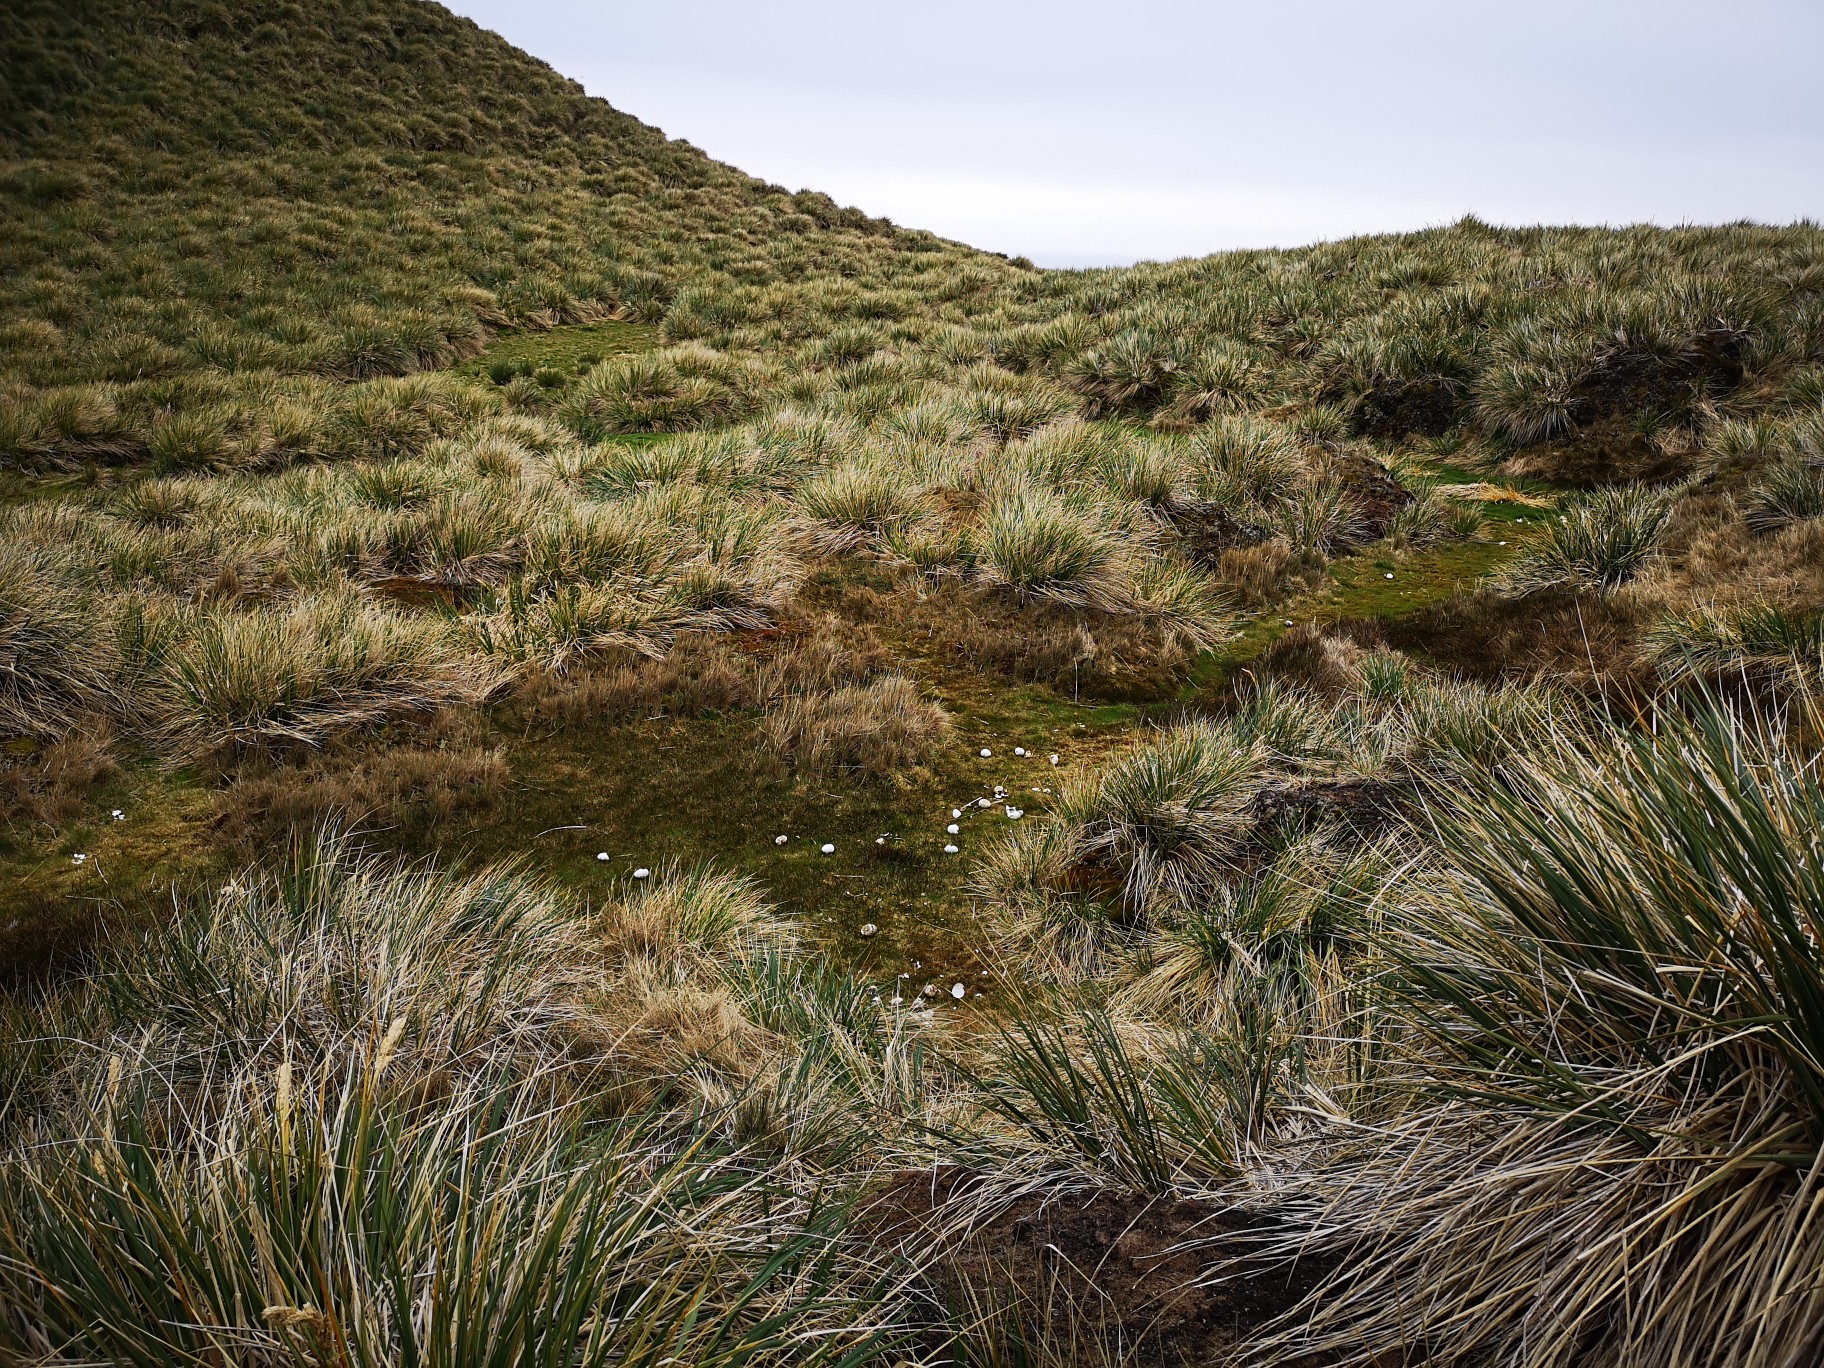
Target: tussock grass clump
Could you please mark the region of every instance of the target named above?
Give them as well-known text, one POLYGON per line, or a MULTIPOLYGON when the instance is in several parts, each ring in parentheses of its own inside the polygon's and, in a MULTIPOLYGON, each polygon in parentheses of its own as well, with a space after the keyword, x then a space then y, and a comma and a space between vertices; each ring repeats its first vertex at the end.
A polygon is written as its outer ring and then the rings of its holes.
POLYGON ((1092 778, 1065 788, 1044 821, 1009 838, 985 858, 972 877, 974 891, 1004 910, 1002 932, 1012 943, 1057 954, 1063 972, 1080 971, 1092 963, 1108 933, 1208 897, 1236 867, 1234 862, 1250 824, 1248 810, 1264 778, 1264 755, 1225 727, 1193 723, 1123 755, 1092 778))
POLYGON ((1648 655, 1667 679, 1677 684, 1698 681, 1720 683, 1735 679, 1797 687, 1824 677, 1824 611, 1793 611, 1768 603, 1730 610, 1701 608, 1681 616, 1663 619, 1648 630, 1643 644, 1648 655))
POLYGON ((1806 520, 1824 518, 1824 460, 1790 457, 1773 465, 1755 482, 1746 499, 1744 519, 1749 529, 1759 535, 1772 534, 1806 520))
POLYGON ((163 679, 164 730, 176 755, 190 759, 236 747, 259 744, 314 744, 341 731, 372 725, 384 719, 484 699, 500 682, 499 673, 461 654, 442 628, 392 613, 345 594, 300 599, 279 613, 220 611, 204 612, 167 662, 163 679))
MULTIPOLYGON (((536 883, 500 870, 466 878, 364 859, 334 840, 303 849, 288 870, 236 880, 178 925, 110 953, 86 1005, 60 998, 63 1026, 109 1039, 102 1051, 38 1042, 46 1115, 29 1119, 11 1108, 0 1196, 0 1346, 41 1358, 71 1344, 124 1361, 158 1362, 247 1353, 381 1365, 412 1357, 472 1363, 545 1345, 566 1364, 822 1362, 864 1347, 897 1312, 876 1313, 889 1285, 832 1251, 844 1204, 805 1200, 786 1175, 733 1153, 688 1113, 649 1109, 615 1121, 602 1108, 594 1040, 584 921, 536 883), (35 1144, 40 1126, 68 1143, 35 1144)), ((752 899, 738 883, 692 875, 644 897, 637 918, 699 952, 730 946, 733 925, 751 920, 752 899)))
POLYGON ((1134 978, 1122 991, 1128 1000, 1157 1012, 1182 1014, 1234 1028, 1238 1004, 1253 1004, 1280 992, 1299 997, 1309 986, 1329 980, 1332 987, 1344 981, 1343 963, 1366 949, 1378 898, 1398 862, 1393 850, 1375 844, 1349 850, 1334 834, 1299 837, 1260 869, 1216 885, 1211 896, 1164 914, 1149 930, 1134 978))
POLYGON ((10 537, 0 540, 0 736, 53 737, 66 733, 84 716, 109 713, 117 709, 121 660, 108 616, 109 609, 65 580, 65 566, 46 549, 10 537))
POLYGON ((602 909, 599 924, 603 947, 612 961, 625 961, 640 956, 675 959, 697 969, 725 965, 735 956, 784 952, 796 942, 793 929, 766 900, 755 881, 702 866, 686 869, 674 865, 662 868, 651 881, 634 887, 602 909))
POLYGON ((995 503, 983 518, 976 544, 976 566, 982 582, 1011 591, 1021 601, 1036 599, 1071 607, 1117 608, 1120 602, 1119 545, 1107 527, 1057 497, 1038 489, 1018 489, 995 503))
POLYGON ((1164 1032, 1116 1015, 1094 998, 1050 1003, 1036 995, 1022 1001, 970 1077, 997 1128, 977 1128, 964 1142, 981 1157, 1030 1168, 1036 1162, 1087 1171, 1128 1191, 1164 1195, 1196 1184, 1232 1181, 1244 1173, 1252 1145, 1268 1127, 1271 1110, 1290 1093, 1286 1059, 1265 1059, 1255 1042, 1189 1031, 1164 1032))
POLYGON ((1598 491, 1572 504, 1563 515, 1549 523, 1543 536, 1499 578, 1498 585, 1508 593, 1523 595, 1557 587, 1606 593, 1615 590, 1635 576, 1657 552, 1672 511, 1665 492, 1643 488, 1618 488, 1598 491))
POLYGON ((1361 1363, 1418 1340, 1449 1362, 1762 1365, 1801 1361, 1815 1351, 1824 1314, 1824 1237, 1812 1221, 1824 1128, 1818 937, 1824 911, 1819 842, 1824 803, 1815 764, 1790 752, 1785 739, 1717 710, 1645 735, 1613 736, 1594 751, 1565 748, 1475 782, 1450 804, 1442 835, 1455 874, 1443 903, 1420 897, 1390 928, 1386 946, 1398 966, 1391 984, 1410 1028, 1413 1078, 1457 1100, 1419 1109, 1384 1155, 1371 1160, 1347 1200, 1385 1240, 1317 1304, 1310 1327, 1289 1336, 1361 1363))
POLYGON ((680 348, 669 352, 610 358, 592 369, 567 396, 560 411, 564 419, 584 438, 593 440, 607 434, 686 431, 735 416, 743 402, 730 385, 730 368, 707 349, 680 348))
POLYGON ((795 490, 794 502, 807 520, 807 538, 813 550, 821 554, 838 554, 879 546, 918 519, 922 508, 915 489, 893 472, 847 462, 822 473, 795 490))
POLYGON ((915 682, 901 675, 887 675, 865 684, 845 686, 828 692, 790 695, 768 712, 761 731, 765 744, 780 755, 808 769, 852 768, 872 777, 893 777, 926 760, 952 729, 951 719, 940 705, 921 698, 915 682))

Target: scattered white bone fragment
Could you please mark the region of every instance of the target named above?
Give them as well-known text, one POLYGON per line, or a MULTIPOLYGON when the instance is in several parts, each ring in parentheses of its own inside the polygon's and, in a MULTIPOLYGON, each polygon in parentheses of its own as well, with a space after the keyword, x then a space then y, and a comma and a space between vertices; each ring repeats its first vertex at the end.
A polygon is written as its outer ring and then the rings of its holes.
POLYGON ((876 844, 883 847, 886 842, 885 836, 876 837, 876 844))
POLYGON ((992 800, 988 798, 982 798, 977 800, 976 806, 984 809, 989 808, 992 804, 992 800))
POLYGON ((940 990, 934 983, 927 983, 921 991, 921 995, 925 998, 930 999, 936 999, 940 994, 940 990))
POLYGON ((125 820, 125 814, 123 810, 117 808, 112 810, 111 815, 113 820, 118 822, 125 820))
POLYGON ((633 872, 632 877, 637 880, 643 880, 649 877, 651 871, 645 867, 638 867, 633 872))
POLYGON ((788 842, 788 836, 781 834, 774 838, 776 846, 782 846, 788 842))
POLYGON ((980 758, 991 758, 992 754, 991 749, 984 747, 979 752, 980 758))
POLYGON ((73 855, 72 859, 73 865, 81 865, 87 862, 90 857, 85 853, 78 853, 73 855))
POLYGON ((960 833, 960 825, 954 822, 947 825, 946 830, 947 834, 956 835, 960 833))
POLYGON ((1014 753, 1016 756, 1023 757, 1027 755, 1026 750, 1022 747, 1015 747, 1014 753))
POLYGON ((955 854, 959 852, 959 847, 953 843, 944 845, 944 853, 949 854, 955 854))
POLYGON ((599 851, 595 857, 598 862, 608 862, 611 858, 610 853, 606 851, 599 851))
POLYGON ((1056 766, 1060 764, 1061 760, 1059 755, 1054 753, 1050 755, 1049 762, 1052 766, 1056 766))
POLYGON ((860 928, 859 933, 862 938, 871 938, 878 934, 879 927, 873 923, 866 923, 860 928))
POLYGON ((1017 808, 1010 805, 1006 809, 1006 816, 1011 820, 1017 820, 1024 816, 1023 809, 1017 808))
POLYGON ((1387 572, 1384 574, 1384 578, 1390 580, 1394 579, 1394 575, 1393 572, 1387 572))
POLYGON ((951 815, 952 819, 958 819, 962 814, 962 810, 959 808, 952 808, 950 816, 951 815))
POLYGON ((967 990, 963 983, 959 982, 953 984, 950 991, 953 998, 957 1000, 963 999, 966 995, 967 990))
POLYGON ((820 847, 821 853, 826 855, 833 854, 835 850, 834 844, 826 842, 820 847))

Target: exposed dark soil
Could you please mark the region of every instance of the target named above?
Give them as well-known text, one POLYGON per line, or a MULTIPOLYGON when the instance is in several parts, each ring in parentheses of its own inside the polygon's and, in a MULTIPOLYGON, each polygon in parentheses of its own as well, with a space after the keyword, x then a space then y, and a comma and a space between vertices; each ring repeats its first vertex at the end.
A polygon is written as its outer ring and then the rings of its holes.
POLYGON ((1183 1365, 1219 1362, 1243 1337, 1291 1309, 1335 1270, 1336 1259, 1311 1253, 1295 1259, 1268 1253, 1269 1247, 1296 1237, 1297 1228, 1272 1217, 1187 1199, 1155 1198, 1106 1190, 1020 1198, 997 1207, 984 1204, 985 1179, 957 1166, 897 1176, 864 1214, 861 1224, 880 1240, 915 1246, 939 1236, 942 1252, 930 1275, 938 1293, 967 1307, 1014 1305, 1029 1334, 1042 1330, 1065 1341, 1074 1333, 1124 1347, 1135 1364, 1183 1365))
POLYGON ((1359 533, 1348 545, 1353 546, 1367 545, 1386 535, 1396 514, 1414 499, 1414 495, 1389 471, 1376 460, 1351 451, 1333 459, 1330 467, 1342 479, 1344 492, 1354 506, 1359 524, 1359 533))
POLYGON ((1505 464, 1506 472, 1584 488, 1626 481, 1659 481, 1679 474, 1684 459, 1655 438, 1655 429, 1690 423, 1702 400, 1729 392, 1742 383, 1743 367, 1739 357, 1742 338, 1731 330, 1719 329, 1698 335, 1684 350, 1669 356, 1619 349, 1600 359, 1573 389, 1569 405, 1575 429, 1566 435, 1528 447, 1505 464))
POLYGON ((1266 539, 1266 531, 1233 518, 1220 504, 1207 503, 1174 510, 1171 522, 1182 539, 1183 549, 1201 565, 1211 568, 1220 566, 1223 551, 1254 546, 1266 539))
POLYGON ((1626 688, 1639 627, 1619 604, 1597 597, 1555 591, 1512 600, 1488 591, 1468 591, 1406 618, 1380 623, 1380 634, 1388 646, 1417 656, 1467 679, 1489 684, 1513 679, 1551 677, 1568 683, 1589 682, 1600 676, 1626 688))
POLYGON ((1380 378, 1350 406, 1350 425, 1357 436, 1396 438, 1412 435, 1439 436, 1453 428, 1463 416, 1466 394, 1461 383, 1440 374, 1407 379, 1380 378))
POLYGON ((1351 779, 1265 789, 1256 797, 1252 810, 1258 821, 1280 825, 1310 825, 1340 820, 1365 836, 1386 830, 1400 819, 1407 791, 1398 786, 1369 779, 1351 779))

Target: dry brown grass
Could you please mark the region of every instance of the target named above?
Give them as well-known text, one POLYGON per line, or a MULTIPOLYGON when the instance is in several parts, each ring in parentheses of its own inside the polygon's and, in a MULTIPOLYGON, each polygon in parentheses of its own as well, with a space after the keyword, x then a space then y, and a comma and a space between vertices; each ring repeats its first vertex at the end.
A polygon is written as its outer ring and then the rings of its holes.
POLYGON ((0 758, 0 828, 34 826, 55 829, 79 819, 89 808, 90 795, 97 784, 118 773, 118 763, 112 751, 112 739, 105 728, 61 739, 32 753, 0 758))
POLYGON ((952 730, 950 718, 940 705, 921 698, 916 683, 902 675, 887 675, 870 683, 790 696, 770 709, 762 725, 762 742, 777 754, 804 769, 852 769, 874 778, 892 777, 920 764, 952 730))
POLYGON ((298 765, 257 761, 214 795, 213 828, 222 839, 242 846, 263 847, 282 841, 290 831, 331 824, 346 829, 378 832, 436 827, 460 815, 485 813, 495 807, 509 786, 510 773, 504 752, 459 735, 418 745, 382 745, 312 757, 298 765))

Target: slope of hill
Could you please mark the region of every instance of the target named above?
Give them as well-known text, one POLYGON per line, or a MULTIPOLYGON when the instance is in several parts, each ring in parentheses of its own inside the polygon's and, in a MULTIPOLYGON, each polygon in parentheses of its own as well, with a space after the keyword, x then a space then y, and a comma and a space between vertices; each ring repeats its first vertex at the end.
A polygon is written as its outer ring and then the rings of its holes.
POLYGON ((1789 1368, 1824 1351, 1824 1236, 1811 1219, 1824 1132, 1817 692, 1824 667, 1824 234, 1815 225, 1592 229, 1483 224, 1093 272, 1045 272, 755 181, 607 106, 493 36, 420 0, 284 4, 31 1, 0 12, 0 946, 0 1358, 25 1362, 602 1363, 1393 1362, 1789 1368))
POLYGON ((142 442, 144 417, 203 376, 262 370, 346 378, 404 373, 473 353, 492 326, 539 326, 603 317, 659 318, 679 286, 697 277, 769 281, 818 273, 869 274, 900 253, 952 253, 934 239, 757 182, 619 112, 470 23, 431 5, 344 3, 233 8, 208 4, 12 5, 0 20, 0 145, 7 160, 0 192, 6 255, 0 317, 8 382, 115 384, 115 417, 36 435, 45 457, 70 459, 132 452, 142 442))

